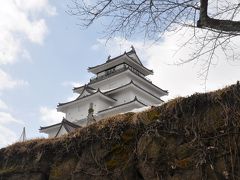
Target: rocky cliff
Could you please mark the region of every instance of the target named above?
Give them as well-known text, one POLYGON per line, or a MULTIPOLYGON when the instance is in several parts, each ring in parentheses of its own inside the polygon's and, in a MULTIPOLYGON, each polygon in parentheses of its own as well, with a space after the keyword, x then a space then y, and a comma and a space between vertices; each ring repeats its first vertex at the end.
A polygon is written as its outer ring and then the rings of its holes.
POLYGON ((204 94, 195 94, 186 98, 177 98, 164 104, 159 107, 153 107, 146 111, 138 113, 129 113, 115 116, 76 131, 76 132, 60 138, 52 139, 38 139, 12 145, 0 150, 0 180, 8 179, 13 180, 25 179, 28 180, 43 180, 48 179, 57 180, 96 179, 100 180, 105 179, 161 179, 165 180, 236 179, 240 179, 240 161, 239 157, 240 143, 240 85, 236 84, 217 91, 204 94))

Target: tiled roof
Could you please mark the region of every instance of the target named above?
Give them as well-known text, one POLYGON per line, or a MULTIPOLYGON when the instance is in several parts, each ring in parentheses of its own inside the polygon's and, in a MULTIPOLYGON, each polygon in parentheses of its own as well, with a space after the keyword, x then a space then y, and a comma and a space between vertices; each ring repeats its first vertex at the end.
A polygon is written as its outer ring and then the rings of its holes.
MULTIPOLYGON (((162 91, 167 94, 168 94, 168 91, 166 90, 164 90, 160 88, 148 80, 146 78, 139 75, 138 75, 128 68, 124 68, 126 69, 122 69, 121 71, 117 71, 116 73, 109 74, 111 75, 106 78, 104 79, 106 79, 113 76, 117 75, 128 70, 132 72, 138 76, 139 77, 143 79, 147 82, 152 85, 156 88, 162 91)), ((88 83, 90 84, 94 84, 96 82, 100 82, 98 81, 93 82, 95 81, 88 83)))
POLYGON ((136 84, 131 80, 130 82, 124 85, 114 89, 112 89, 103 93, 108 94, 109 93, 117 90, 128 86, 131 85, 131 84, 140 89, 146 93, 163 102, 163 100, 149 92, 142 88, 138 85, 136 84))
POLYGON ((132 50, 128 52, 125 52, 122 54, 118 56, 111 59, 108 59, 105 63, 91 67, 88 68, 89 70, 102 66, 111 62, 117 59, 119 59, 119 58, 124 56, 125 55, 133 61, 141 66, 147 70, 151 72, 153 72, 153 71, 149 69, 144 66, 143 65, 139 59, 139 62, 137 62, 137 61, 128 55, 135 53, 136 56, 138 57, 135 51, 136 50, 132 50))
POLYGON ((65 129, 68 133, 74 131, 75 131, 75 129, 82 127, 80 126, 79 126, 70 122, 71 121, 67 121, 66 119, 63 119, 63 120, 60 127, 59 127, 58 131, 55 136, 56 138, 58 136, 60 132, 62 127, 66 128, 65 129))
POLYGON ((84 88, 88 89, 95 90, 95 89, 91 87, 86 84, 85 85, 78 87, 74 87, 73 90, 77 90, 78 89, 83 88, 86 89, 84 88))
POLYGON ((68 104, 70 104, 70 103, 78 101, 78 100, 86 98, 98 93, 99 93, 106 97, 115 101, 117 100, 113 98, 106 95, 100 91, 100 90, 99 88, 96 92, 86 96, 82 97, 79 96, 79 97, 72 101, 71 101, 64 103, 60 103, 59 102, 58 107, 68 104))
POLYGON ((96 89, 92 88, 91 89, 90 91, 90 87, 86 85, 85 85, 81 93, 78 97, 77 99, 80 99, 82 95, 84 92, 85 91, 86 91, 90 94, 91 94, 95 93, 92 91, 96 89))
MULTIPOLYGON (((127 55, 132 59, 135 60, 128 55, 135 54, 136 54, 136 51, 132 49, 133 50, 127 51, 129 52, 124 52, 124 53, 118 56, 111 59, 108 59, 106 62, 106 63, 109 62, 113 61, 126 54, 127 55)), ((140 62, 141 62, 141 61, 140 60, 140 62)))
MULTIPOLYGON (((48 126, 42 127, 41 126, 39 130, 43 130, 57 126, 61 125, 65 125, 66 126, 66 125, 70 126, 74 128, 79 128, 82 126, 79 126, 71 122, 64 118, 63 119, 60 123, 55 124, 48 126)), ((66 128, 64 129, 68 130, 66 128)))
POLYGON ((134 102, 137 102, 143 105, 143 106, 147 106, 147 105, 138 100, 136 96, 135 97, 132 101, 131 101, 115 106, 114 106, 110 108, 99 111, 98 112, 98 113, 102 113, 102 112, 114 109, 125 105, 130 104, 134 102))

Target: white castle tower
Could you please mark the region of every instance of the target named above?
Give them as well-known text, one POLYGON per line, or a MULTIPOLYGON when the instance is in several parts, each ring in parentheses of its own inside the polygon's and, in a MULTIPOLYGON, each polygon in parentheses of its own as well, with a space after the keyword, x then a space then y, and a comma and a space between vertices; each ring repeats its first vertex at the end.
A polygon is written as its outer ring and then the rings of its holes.
POLYGON ((40 128, 40 132, 47 133, 51 137, 56 137, 74 130, 79 127, 83 127, 90 123, 87 117, 91 117, 90 121, 93 121, 94 116, 94 122, 106 117, 108 117, 119 113, 123 113, 138 108, 151 105, 157 105, 162 103, 161 97, 168 94, 168 92, 154 85, 146 76, 153 74, 153 71, 148 69, 142 64, 133 47, 132 50, 112 59, 109 57, 105 63, 92 67, 88 67, 88 71, 96 75, 88 81, 88 83, 80 87, 74 87, 73 92, 80 94, 75 100, 68 102, 58 104, 57 109, 59 111, 65 113, 65 117, 61 123, 56 124, 49 126, 40 128))

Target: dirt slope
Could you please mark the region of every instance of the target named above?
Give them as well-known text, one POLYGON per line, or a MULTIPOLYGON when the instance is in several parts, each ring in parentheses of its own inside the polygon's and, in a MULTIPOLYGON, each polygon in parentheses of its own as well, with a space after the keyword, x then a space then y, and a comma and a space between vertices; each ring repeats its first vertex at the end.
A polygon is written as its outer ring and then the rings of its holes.
POLYGON ((160 107, 153 107, 147 111, 139 113, 129 113, 109 118, 85 128, 79 130, 74 133, 55 139, 38 139, 12 145, 6 148, 0 150, 0 180, 8 179, 13 180, 25 179, 28 180, 38 180, 53 179, 53 180, 100 179, 161 179, 165 180, 210 179, 240 179, 240 156, 239 152, 240 148, 240 85, 236 84, 218 91, 202 94, 195 94, 186 98, 178 98, 166 103, 160 107))

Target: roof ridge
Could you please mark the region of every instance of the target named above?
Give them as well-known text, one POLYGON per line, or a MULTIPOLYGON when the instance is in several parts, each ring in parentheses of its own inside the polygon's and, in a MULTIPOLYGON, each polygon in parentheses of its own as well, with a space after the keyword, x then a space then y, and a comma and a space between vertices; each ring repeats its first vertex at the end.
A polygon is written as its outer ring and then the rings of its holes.
POLYGON ((134 52, 136 51, 131 50, 127 52, 125 50, 124 53, 121 54, 113 58, 108 58, 112 56, 110 55, 109 54, 107 61, 105 62, 109 62, 115 59, 125 55, 126 54, 127 55, 129 53, 134 52))
POLYGON ((58 107, 63 106, 61 105, 65 105, 76 101, 83 99, 87 97, 89 97, 98 93, 99 93, 115 101, 117 101, 117 100, 111 97, 106 95, 98 88, 99 90, 91 94, 84 96, 80 98, 75 98, 77 99, 64 103, 58 103, 58 107))
MULTIPOLYGON (((140 65, 146 67, 142 63, 136 52, 136 51, 132 51, 136 56, 138 58, 139 62, 136 63, 140 64, 140 65), (139 62, 140 62, 140 63, 139 62)), ((133 61, 137 61, 133 58, 131 56, 130 57, 128 53, 126 54, 130 59, 132 59, 133 61)), ((148 69, 148 68, 147 69, 148 69)), ((150 70, 150 69, 149 70, 150 70)))
POLYGON ((84 87, 94 90, 95 90, 95 89, 91 87, 87 84, 84 84, 84 85, 77 87, 73 87, 73 91, 74 90, 84 87))
POLYGON ((136 51, 132 49, 133 50, 131 50, 127 52, 126 51, 122 54, 120 54, 120 55, 113 58, 109 59, 104 63, 94 66, 90 67, 88 67, 88 70, 90 70, 98 67, 111 62, 114 60, 119 58, 125 55, 135 63, 136 63, 141 66, 147 70, 152 72, 153 71, 149 69, 143 65, 141 61, 137 55, 136 51), (133 58, 129 56, 130 54, 134 53, 137 57, 139 61, 139 62, 137 61, 133 58))
POLYGON ((70 121, 69 121, 65 118, 63 118, 62 123, 66 123, 68 125, 78 127, 82 127, 78 125, 70 121))
POLYGON ((41 125, 39 130, 41 130, 53 127, 54 126, 60 125, 61 123, 62 122, 54 124, 53 125, 45 126, 42 127, 41 125))
MULTIPOLYGON (((166 90, 164 90, 157 86, 153 83, 148 80, 144 77, 138 75, 138 77, 142 78, 143 79, 147 82, 151 84, 155 87, 159 89, 167 94, 168 94, 168 91, 166 90)), ((113 74, 111 77, 119 74, 129 70, 129 71, 133 72, 129 69, 127 67, 125 70, 120 72, 116 74, 113 74)), ((91 84, 98 83, 99 81, 95 82, 90 83, 92 82, 89 83, 91 84)), ((107 79, 102 79, 105 80, 107 79)))
POLYGON ((86 91, 91 94, 92 94, 94 93, 90 91, 90 93, 87 87, 89 86, 86 84, 85 83, 84 88, 81 93, 76 99, 80 99, 82 95, 84 92, 85 91, 86 91))
MULTIPOLYGON (((59 132, 62 127, 63 126, 66 128, 64 125, 65 124, 66 124, 74 128, 77 128, 82 127, 74 123, 69 121, 65 118, 63 117, 62 121, 59 123, 54 124, 49 126, 41 127, 41 125, 39 130, 42 130, 50 128, 56 126, 60 125, 59 130, 58 130, 59 132)), ((58 134, 60 132, 56 133, 58 134)))

